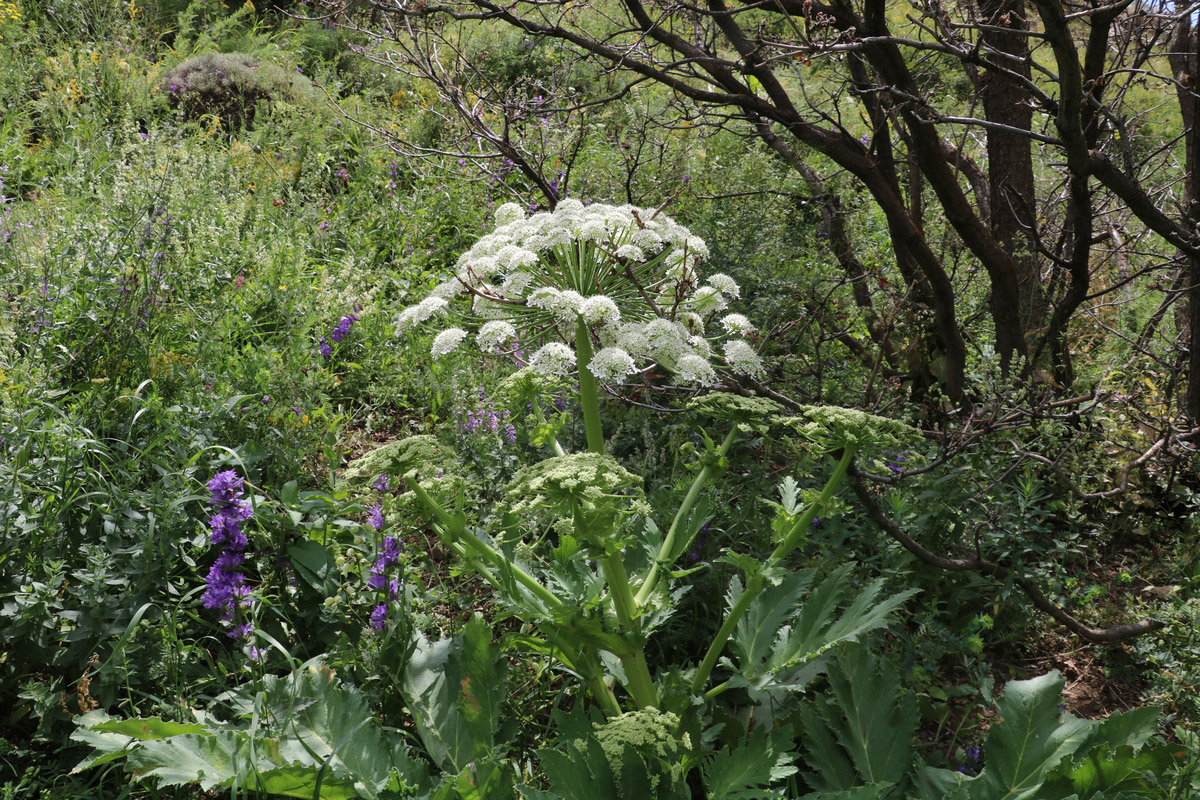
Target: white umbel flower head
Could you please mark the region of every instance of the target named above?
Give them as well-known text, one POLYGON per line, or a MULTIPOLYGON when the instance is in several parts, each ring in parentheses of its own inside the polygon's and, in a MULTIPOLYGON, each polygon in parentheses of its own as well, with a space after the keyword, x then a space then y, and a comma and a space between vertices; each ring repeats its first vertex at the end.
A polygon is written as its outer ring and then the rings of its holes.
POLYGON ((525 216, 525 211, 522 206, 514 202, 502 204, 496 211, 495 218, 497 227, 500 227, 524 220, 525 216))
POLYGON ((589 370, 601 381, 614 382, 622 380, 627 376, 635 372, 636 368, 633 358, 624 350, 618 347, 605 347, 594 354, 588 365, 589 370))
POLYGON ((642 262, 646 260, 644 251, 639 247, 633 244, 626 244, 619 247, 616 252, 617 257, 631 261, 638 262, 642 262))
POLYGON ((740 334, 744 335, 752 333, 756 330, 754 326, 745 315, 733 313, 721 318, 720 323, 728 334, 740 334))
POLYGON ((755 377, 763 376, 765 372, 764 366, 760 358, 747 341, 741 339, 734 339, 725 343, 723 348, 725 360, 731 371, 735 373, 755 377))
POLYGON ((717 384, 717 375, 711 364, 701 356, 694 354, 689 354, 681 356, 675 366, 674 372, 681 381, 708 386, 717 384))
POLYGON ((542 347, 531 356, 530 363, 534 370, 542 374, 564 376, 570 372, 576 362, 576 357, 571 348, 564 344, 557 342, 551 342, 542 347))
POLYGON ((501 320, 493 320, 483 324, 476 337, 477 343, 481 351, 490 353, 495 351, 500 346, 516 338, 515 328, 508 322, 501 320))
POLYGON ((651 346, 645 334, 645 325, 637 323, 626 323, 621 326, 616 339, 616 345, 627 352, 637 355, 650 357, 651 353, 651 346))
POLYGON ((687 333, 679 324, 663 318, 657 318, 648 323, 645 327, 643 333, 648 344, 649 354, 657 360, 669 365, 681 356, 689 352, 686 342, 687 333))
POLYGON ((615 302, 609 297, 602 295, 595 295, 584 300, 579 306, 579 315, 589 324, 595 325, 604 323, 608 324, 620 322, 620 312, 615 302))
POLYGON ((536 253, 530 250, 512 245, 506 245, 497 254, 495 258, 496 263, 505 270, 509 271, 532 266, 538 262, 538 257, 536 253))
POLYGON ((398 316, 396 320, 396 330, 397 334, 410 330, 425 321, 436 315, 445 313, 449 304, 447 300, 441 297, 432 296, 426 298, 416 305, 404 309, 398 316))
POLYGON ((431 351, 433 358, 438 359, 456 350, 467 336, 467 332, 459 328, 450 328, 443 331, 436 336, 432 344, 431 351))
POLYGON ((715 288, 728 297, 736 300, 740 299, 740 288, 736 282, 730 277, 723 273, 718 273, 709 277, 706 282, 710 286, 715 288))
POLYGON ((689 307, 697 313, 703 316, 721 312, 728 307, 728 302, 722 292, 715 287, 706 285, 698 288, 689 301, 689 307))

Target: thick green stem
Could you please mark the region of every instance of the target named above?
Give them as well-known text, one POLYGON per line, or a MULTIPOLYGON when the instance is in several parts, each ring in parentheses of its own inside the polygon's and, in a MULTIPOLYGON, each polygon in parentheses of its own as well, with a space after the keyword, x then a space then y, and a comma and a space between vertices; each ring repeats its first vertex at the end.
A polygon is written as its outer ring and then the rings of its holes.
MULTIPOLYGON (((845 477, 857 448, 849 444, 843 451, 841 458, 816 501, 809 505, 764 564, 764 569, 777 565, 799 544, 819 510, 826 505, 840 486, 845 477)), ((691 690, 697 694, 701 692, 735 628, 754 600, 765 586, 765 580, 760 572, 748 578, 745 590, 731 609, 712 642, 692 681, 691 690)))
MULTIPOLYGON (((430 509, 446 531, 451 540, 463 544, 477 555, 485 563, 510 573, 515 580, 535 595, 542 602, 551 607, 562 607, 564 602, 530 575, 476 535, 466 529, 465 522, 460 515, 452 515, 443 508, 411 477, 405 475, 404 480, 425 506, 430 509)), ((489 573, 483 573, 496 588, 502 588, 502 581, 489 573)))
POLYGON ((576 341, 576 349, 580 395, 580 402, 583 414, 589 453, 603 454, 605 450, 600 414, 598 381, 589 368, 590 362, 594 354, 590 338, 590 330, 581 317, 577 322, 576 341))
POLYGON ((788 532, 769 558, 767 563, 776 563, 781 560, 796 547, 808 531, 819 510, 825 506, 840 487, 850 466, 857 449, 857 445, 847 445, 843 450, 842 455, 817 500, 809 506, 788 532))
POLYGON ((621 714, 622 710, 615 695, 610 687, 604 682, 594 650, 589 648, 582 654, 577 653, 568 645, 559 642, 558 646, 565 656, 571 661, 571 665, 583 680, 594 698, 608 716, 616 716, 621 714))
POLYGON ((637 609, 620 553, 603 556, 601 562, 619 624, 627 636, 636 637, 639 641, 630 653, 619 654, 626 673, 629 691, 638 707, 657 707, 659 701, 653 680, 650 674, 641 642, 640 627, 636 621, 637 609))
MULTIPOLYGON (((635 598, 636 603, 639 608, 649 599, 656 587, 659 577, 660 569, 666 566, 672 555, 680 528, 705 487, 718 470, 716 465, 706 464, 699 472, 675 515, 667 534, 653 563, 635 598)), ((736 423, 731 429, 716 453, 719 458, 723 458, 728 452, 737 436, 738 430, 736 423)))
MULTIPOLYGON (((547 421, 540 403, 535 397, 532 402, 532 406, 536 422, 540 425, 548 425, 547 421)), ((566 452, 558 440, 556 436, 551 436, 551 444, 556 456, 561 457, 566 455, 566 452)))

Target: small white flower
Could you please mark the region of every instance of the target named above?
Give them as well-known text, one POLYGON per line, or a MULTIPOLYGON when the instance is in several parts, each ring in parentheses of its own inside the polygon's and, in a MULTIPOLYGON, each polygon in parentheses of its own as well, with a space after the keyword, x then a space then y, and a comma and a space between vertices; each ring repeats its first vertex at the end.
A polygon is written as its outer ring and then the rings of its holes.
POLYGON ((479 278, 487 278, 501 271, 501 267, 496 258, 492 256, 480 256, 472 258, 468 265, 469 274, 479 278))
POLYGON ((626 259, 631 261, 642 262, 646 260, 645 254, 641 248, 632 244, 626 244, 621 246, 617 249, 616 254, 619 258, 626 259))
POLYGON ((530 363, 534 370, 543 374, 565 376, 572 368, 576 361, 575 353, 567 345, 557 342, 551 342, 542 347, 531 356, 530 363))
POLYGON ((609 297, 602 295, 595 295, 584 300, 579 307, 579 314, 588 324, 615 323, 620 321, 620 312, 615 302, 609 297))
POLYGON ((515 328, 510 323, 500 320, 494 320, 486 323, 481 327, 476 337, 476 341, 480 349, 485 352, 493 352, 501 345, 513 340, 516 336, 515 328))
POLYGON ((632 354, 643 356, 651 356, 651 346, 645 335, 645 325, 637 323, 627 323, 622 325, 616 338, 616 346, 632 354))
POLYGON ((497 253, 495 260, 503 269, 509 271, 532 266, 538 262, 538 257, 536 253, 530 250, 512 245, 506 245, 497 253))
POLYGON ((711 358, 712 352, 711 346, 707 340, 701 336, 694 335, 689 337, 687 341, 688 345, 694 349, 697 354, 706 359, 711 358))
POLYGON ((656 253, 662 249, 664 245, 663 239, 658 232, 647 227, 635 230, 631 236, 632 244, 640 248, 645 252, 656 253))
POLYGON ((725 360, 729 367, 734 373, 752 376, 762 376, 765 372, 763 363, 758 355, 744 339, 734 339, 725 343, 723 348, 725 360))
POLYGON ((579 226, 579 238, 588 241, 596 243, 603 243, 608 237, 608 232, 603 222, 598 220, 588 220, 579 226))
POLYGON ((437 359, 455 351, 466 337, 468 333, 464 330, 459 328, 450 328, 438 334, 435 338, 432 344, 431 351, 433 358, 437 359))
POLYGON ((623 349, 616 347, 605 347, 594 354, 588 365, 589 370, 601 381, 612 382, 620 381, 637 370, 633 358, 623 349))
POLYGON ((709 256, 709 251, 707 246, 703 239, 697 236, 688 236, 685 241, 685 245, 690 255, 698 259, 707 259, 709 256))
POLYGON ((740 289, 737 283, 730 277, 723 273, 718 273, 709 277, 706 282, 710 286, 715 288, 727 296, 735 300, 740 299, 740 289))
POLYGON ((679 315, 679 320, 690 333, 696 335, 703 335, 705 331, 705 325, 702 317, 694 312, 685 312, 679 315))
POLYGON ((457 296, 465 291, 463 283, 456 277, 439 283, 432 291, 430 296, 449 300, 457 296))
POLYGON ((709 362, 697 354, 688 354, 680 357, 675 366, 674 370, 678 378, 683 381, 703 385, 715 385, 717 381, 717 375, 709 362))
POLYGON ((405 309, 399 314, 396 320, 396 330, 397 334, 408 330, 438 314, 446 313, 448 302, 445 298, 431 296, 426 298, 416 305, 405 309))
POLYGON ((496 211, 495 216, 496 223, 498 227, 521 221, 525 218, 525 211, 522 206, 513 202, 502 204, 496 211))
POLYGON ((507 298, 517 298, 521 297, 532 280, 533 276, 530 272, 518 271, 509 274, 501 285, 500 290, 507 298))
POLYGON ((689 351, 686 341, 687 334, 679 324, 663 318, 656 318, 645 326, 643 334, 647 342, 650 355, 657 360, 669 365, 689 351))
POLYGON ((701 286, 693 295, 689 301, 690 308, 701 315, 706 315, 718 313, 728 307, 728 302, 722 292, 713 286, 701 286))
POLYGON ((584 206, 582 202, 574 198, 567 198, 558 202, 555 209, 555 214, 568 215, 572 215, 577 214, 584 210, 584 206))
POLYGON ((723 317, 720 321, 726 332, 732 334, 741 334, 743 335, 755 332, 755 327, 743 314, 733 313, 723 317))
POLYGON ((552 312, 561 300, 561 292, 557 289, 553 287, 539 287, 530 294, 526 301, 529 306, 543 310, 552 312))

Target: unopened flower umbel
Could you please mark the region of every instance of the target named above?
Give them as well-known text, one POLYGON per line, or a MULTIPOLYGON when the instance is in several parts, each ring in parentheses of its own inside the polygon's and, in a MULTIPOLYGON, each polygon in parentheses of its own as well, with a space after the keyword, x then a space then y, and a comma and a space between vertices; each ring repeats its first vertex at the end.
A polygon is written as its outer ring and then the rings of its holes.
POLYGON ((737 282, 720 272, 702 278, 701 265, 709 253, 704 241, 656 209, 581 203, 567 198, 554 211, 529 215, 516 203, 505 204, 496 211, 497 227, 458 259, 454 276, 440 284, 429 297, 401 312, 395 321, 398 335, 438 316, 453 321, 435 336, 430 353, 437 359, 462 350, 474 330, 474 344, 484 355, 532 350, 528 364, 543 374, 563 376, 584 369, 604 383, 618 383, 655 363, 668 369, 679 382, 704 386, 720 384, 720 372, 762 376, 763 366, 745 336, 755 329, 740 313, 717 317, 741 296, 737 282))

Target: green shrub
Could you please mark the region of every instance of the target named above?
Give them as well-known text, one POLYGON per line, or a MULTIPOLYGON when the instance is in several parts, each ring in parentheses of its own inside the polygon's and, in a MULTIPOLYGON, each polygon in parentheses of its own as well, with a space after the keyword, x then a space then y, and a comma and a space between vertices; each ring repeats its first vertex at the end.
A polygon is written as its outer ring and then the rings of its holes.
POLYGON ((294 100, 308 88, 308 81, 299 75, 289 75, 275 65, 260 62, 248 55, 239 53, 208 53, 185 60, 162 78, 161 87, 173 109, 179 110, 186 121, 209 115, 218 116, 227 128, 235 129, 252 125, 257 105, 262 101, 294 100))

